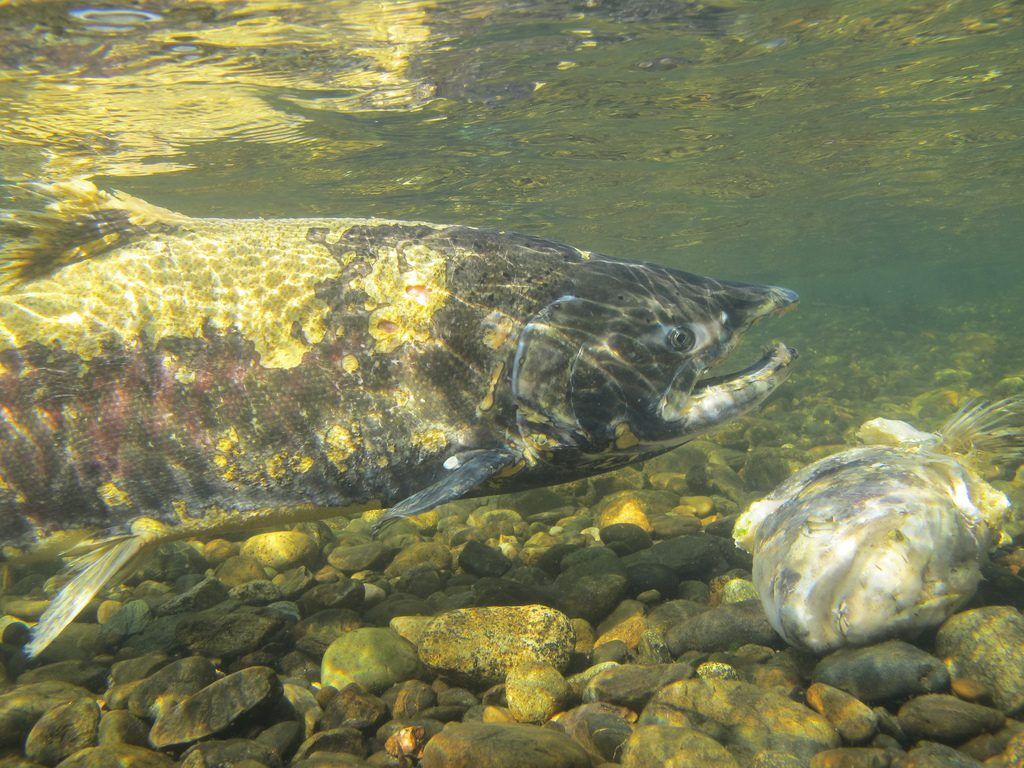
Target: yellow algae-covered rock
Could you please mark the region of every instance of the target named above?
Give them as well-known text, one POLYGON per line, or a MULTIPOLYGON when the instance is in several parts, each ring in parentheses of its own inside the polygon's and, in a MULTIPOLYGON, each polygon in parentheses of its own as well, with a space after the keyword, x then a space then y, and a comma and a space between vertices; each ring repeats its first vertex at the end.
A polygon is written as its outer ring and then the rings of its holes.
POLYGON ((462 608, 439 615, 426 628, 419 642, 419 658, 434 671, 470 686, 482 687, 503 682, 509 670, 517 665, 528 662, 545 662, 559 670, 565 670, 576 639, 569 619, 561 612, 543 605, 462 608))
POLYGON ((599 507, 596 521, 598 528, 604 528, 612 525, 625 523, 635 525, 648 532, 653 529, 647 515, 651 508, 643 498, 638 496, 633 491, 623 491, 606 498, 599 507))
POLYGON ((570 686, 559 671, 546 662, 529 661, 515 666, 509 671, 505 681, 508 707, 515 720, 521 722, 543 722, 548 720, 564 708, 571 695, 570 686))
POLYGON ((420 668, 415 646, 392 630, 374 627, 354 629, 341 635, 327 649, 323 658, 321 670, 321 683, 340 690, 353 683, 357 683, 368 691, 375 692, 383 691, 396 683, 418 675, 420 668))
POLYGON ((315 543, 310 536, 299 531, 278 531, 255 535, 248 539, 241 548, 241 554, 252 558, 262 565, 283 571, 299 565, 310 565, 316 558, 319 553, 315 543))

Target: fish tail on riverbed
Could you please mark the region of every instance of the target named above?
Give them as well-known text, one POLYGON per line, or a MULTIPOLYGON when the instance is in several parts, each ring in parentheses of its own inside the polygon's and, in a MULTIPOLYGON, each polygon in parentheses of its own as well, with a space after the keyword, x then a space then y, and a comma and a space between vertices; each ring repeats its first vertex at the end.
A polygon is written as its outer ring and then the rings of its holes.
POLYGON ((75 618, 104 587, 134 570, 155 543, 153 536, 130 534, 82 543, 70 551, 72 558, 68 567, 76 573, 51 602, 32 631, 32 638, 25 648, 25 653, 31 658, 42 652, 75 618))

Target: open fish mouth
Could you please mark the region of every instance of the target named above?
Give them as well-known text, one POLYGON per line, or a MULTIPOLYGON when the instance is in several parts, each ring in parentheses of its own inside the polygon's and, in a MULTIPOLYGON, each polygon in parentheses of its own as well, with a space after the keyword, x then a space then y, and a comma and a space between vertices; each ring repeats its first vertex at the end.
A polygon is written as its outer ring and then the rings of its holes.
POLYGON ((661 415, 664 420, 673 423, 673 427, 687 434, 706 431, 719 424, 744 414, 759 405, 783 383, 790 373, 793 361, 798 357, 797 351, 778 341, 767 349, 758 361, 736 372, 699 379, 687 397, 673 398, 666 396, 661 405, 661 415))

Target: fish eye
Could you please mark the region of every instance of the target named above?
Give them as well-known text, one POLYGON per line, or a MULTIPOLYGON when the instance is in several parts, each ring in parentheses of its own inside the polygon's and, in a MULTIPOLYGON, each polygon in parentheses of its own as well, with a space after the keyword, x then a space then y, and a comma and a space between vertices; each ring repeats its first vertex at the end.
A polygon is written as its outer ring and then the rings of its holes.
POLYGON ((695 340, 693 332, 687 326, 675 326, 668 332, 667 339, 670 346, 674 349, 680 351, 689 351, 694 346, 695 340))

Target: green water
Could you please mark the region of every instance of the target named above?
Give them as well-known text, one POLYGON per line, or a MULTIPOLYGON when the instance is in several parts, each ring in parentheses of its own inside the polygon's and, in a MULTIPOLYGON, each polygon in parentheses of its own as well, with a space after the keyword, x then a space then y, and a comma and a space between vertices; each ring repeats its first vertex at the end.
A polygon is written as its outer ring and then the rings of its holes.
POLYGON ((731 278, 777 282, 801 292, 802 310, 770 330, 813 346, 817 355, 911 354, 931 331, 969 330, 998 336, 1003 372, 1014 372, 1024 271, 1024 107, 1024 7, 1014 2, 812 2, 805 0, 703 4, 658 0, 559 2, 151 2, 119 5, 15 1, 0 5, 0 160, 4 181, 82 176, 197 216, 382 216, 501 227, 564 240, 582 247, 731 278))

